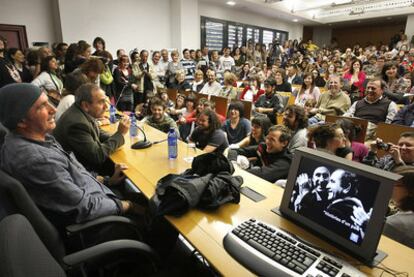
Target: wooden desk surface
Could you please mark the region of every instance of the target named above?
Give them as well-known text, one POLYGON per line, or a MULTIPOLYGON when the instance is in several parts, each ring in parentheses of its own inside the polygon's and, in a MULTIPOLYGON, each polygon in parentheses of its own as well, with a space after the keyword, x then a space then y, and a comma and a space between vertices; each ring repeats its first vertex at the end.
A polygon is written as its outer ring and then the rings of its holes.
MULTIPOLYGON (((187 240, 224 276, 249 276, 253 274, 242 266, 227 253, 222 244, 224 236, 236 225, 248 219, 253 217, 298 235, 332 253, 347 260, 352 264, 359 265, 357 261, 353 260, 325 242, 310 234, 291 222, 275 214, 269 210, 279 205, 283 193, 282 189, 242 170, 236 169, 235 175, 241 175, 244 180, 243 186, 247 186, 266 196, 266 199, 256 203, 242 195, 240 204, 227 204, 212 213, 198 210, 192 210, 180 218, 169 216, 168 219, 187 240)), ((167 159, 167 144, 164 142, 143 150, 131 150, 129 137, 126 137, 126 144, 111 156, 114 162, 127 164, 130 168, 124 172, 148 198, 154 194, 157 182, 160 178, 169 173, 180 173, 192 166, 183 159, 187 154, 187 147, 185 143, 179 142, 177 159, 172 161, 167 159)), ((381 264, 399 272, 406 272, 414 274, 414 250, 397 243, 383 235, 378 248, 390 255, 381 264)), ((167 135, 146 125, 145 130, 149 140, 154 141, 166 138, 167 135)), ((380 276, 383 271, 362 266, 358 268, 370 276, 380 276)), ((383 276, 388 276, 385 272, 383 276)))

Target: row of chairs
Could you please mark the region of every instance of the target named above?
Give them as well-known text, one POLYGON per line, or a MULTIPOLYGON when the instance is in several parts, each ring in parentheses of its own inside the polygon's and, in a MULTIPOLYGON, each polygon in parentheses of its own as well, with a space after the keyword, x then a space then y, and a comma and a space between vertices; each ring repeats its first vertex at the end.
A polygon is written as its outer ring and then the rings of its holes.
POLYGON ((32 276, 36 277, 61 276, 69 275, 74 276, 88 276, 93 265, 93 276, 104 268, 108 268, 108 260, 114 266, 121 263, 130 262, 145 266, 145 270, 155 272, 159 263, 159 257, 150 246, 137 240, 113 240, 90 246, 86 246, 82 239, 88 232, 93 232, 97 228, 112 224, 126 225, 134 228, 136 223, 129 218, 118 216, 108 216, 84 223, 72 225, 67 227, 63 236, 50 221, 49 221, 35 204, 21 183, 0 169, 0 277, 15 277, 32 276), (66 243, 68 238, 80 248, 69 250, 66 243))

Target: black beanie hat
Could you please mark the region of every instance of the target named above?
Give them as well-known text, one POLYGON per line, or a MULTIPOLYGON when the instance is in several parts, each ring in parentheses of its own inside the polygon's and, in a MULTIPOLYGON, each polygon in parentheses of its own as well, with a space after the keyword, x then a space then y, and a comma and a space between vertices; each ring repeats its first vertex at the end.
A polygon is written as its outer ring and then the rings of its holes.
POLYGON ((4 126, 10 130, 14 130, 19 122, 25 117, 27 113, 34 103, 39 98, 42 93, 39 87, 33 85, 28 83, 15 83, 4 86, 0 90, 0 121, 4 126))

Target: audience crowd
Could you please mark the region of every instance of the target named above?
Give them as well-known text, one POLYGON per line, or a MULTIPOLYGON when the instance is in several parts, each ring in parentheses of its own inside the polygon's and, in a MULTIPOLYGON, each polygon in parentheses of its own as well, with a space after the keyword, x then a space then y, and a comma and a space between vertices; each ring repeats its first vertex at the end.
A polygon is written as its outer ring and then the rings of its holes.
MULTIPOLYGON (((49 126, 42 136, 43 144, 49 144, 56 158, 55 164, 67 162, 60 151, 73 152, 77 160, 70 159, 71 166, 75 167, 79 161, 84 171, 94 172, 72 177, 73 182, 82 182, 81 187, 85 186, 85 178, 95 179, 107 185, 118 180, 122 165, 114 165, 107 157, 124 143, 123 136, 128 132, 129 120, 121 119, 117 132, 111 135, 101 131, 99 125, 108 124, 105 114, 109 104, 126 113, 134 113, 137 118, 164 132, 174 128, 182 140, 193 144, 206 152, 225 153, 242 168, 270 182, 286 179, 295 150, 299 147, 309 147, 347 159, 351 162, 363 163, 389 171, 397 171, 407 177, 400 182, 409 188, 399 193, 396 206, 398 211, 387 223, 387 234, 396 236, 407 231, 398 218, 402 215, 414 225, 412 180, 414 159, 414 50, 409 43, 402 43, 406 35, 402 34, 388 45, 356 45, 342 50, 334 43, 329 47, 320 47, 311 41, 290 40, 280 43, 277 39, 267 46, 249 41, 246 46, 211 50, 207 48, 178 51, 135 49, 129 51, 118 49, 114 58, 107 50, 104 38, 97 37, 91 45, 86 41, 54 44, 52 48, 26 49, 8 48, 5 40, 0 38, 0 88, 6 88, 15 83, 29 83, 38 88, 34 93, 47 96, 50 106, 44 113, 55 116, 56 128, 49 126), (376 135, 377 124, 381 122, 413 127, 412 131, 401 134, 397 144, 389 143, 376 135), (362 128, 347 117, 368 120, 365 143, 356 140, 362 128), (228 98, 228 114, 221 114, 216 111, 214 97, 228 98), (327 116, 342 117, 335 123, 326 123, 327 116), (168 99, 170 90, 178 90, 176 99, 168 99), (247 113, 245 102, 252 105, 251 115, 247 113), (385 155, 378 157, 378 149, 385 149, 385 155)), ((37 174, 42 171, 40 182, 46 182, 54 167, 53 160, 44 163, 42 153, 20 137, 25 136, 32 140, 37 140, 32 134, 40 128, 27 126, 30 121, 41 120, 34 115, 30 120, 23 115, 11 125, 4 111, 0 111, 1 123, 10 129, 1 151, 1 168, 23 181, 28 179, 26 172, 18 172, 19 167, 37 174), (13 149, 18 145, 40 153, 29 160, 24 156, 17 157, 13 149), (37 163, 35 170, 13 164, 31 162, 37 163)), ((89 197, 99 194, 107 202, 105 211, 95 207, 88 213, 80 208, 78 215, 65 219, 80 221, 105 214, 131 212, 139 213, 139 207, 129 200, 120 198, 108 190, 99 190, 94 182, 89 197)), ((38 205, 44 205, 48 195, 31 188, 38 205)), ((413 235, 405 234, 404 243, 413 247, 413 235)), ((30 102, 42 107, 38 96, 30 102)), ((66 169, 59 164, 60 168, 54 176, 59 172, 64 176, 66 169)), ((62 193, 69 193, 70 184, 62 193)), ((23 151, 19 151, 19 155, 28 155, 23 151)))

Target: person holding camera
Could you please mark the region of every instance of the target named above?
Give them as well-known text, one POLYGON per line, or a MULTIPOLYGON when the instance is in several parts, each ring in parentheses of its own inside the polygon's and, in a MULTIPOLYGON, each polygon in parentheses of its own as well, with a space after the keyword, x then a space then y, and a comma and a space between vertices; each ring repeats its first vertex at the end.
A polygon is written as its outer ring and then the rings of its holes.
POLYGON ((396 166, 414 165, 414 132, 405 132, 401 134, 401 135, 397 145, 390 143, 384 143, 379 137, 375 142, 370 145, 370 150, 367 156, 363 159, 363 163, 388 171, 392 171, 396 166), (377 157, 377 150, 379 149, 385 150, 387 154, 380 158, 377 157))

